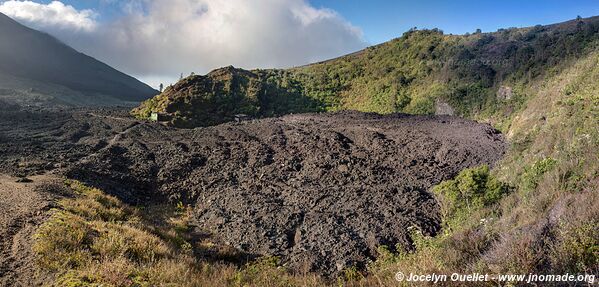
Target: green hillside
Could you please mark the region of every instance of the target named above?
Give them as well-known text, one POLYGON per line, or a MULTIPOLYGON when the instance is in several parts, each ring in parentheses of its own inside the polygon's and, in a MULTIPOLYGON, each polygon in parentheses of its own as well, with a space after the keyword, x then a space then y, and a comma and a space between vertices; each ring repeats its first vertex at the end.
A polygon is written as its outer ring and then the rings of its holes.
MULTIPOLYGON (((368 269, 368 275, 347 272, 347 286, 396 286, 395 272, 423 274, 479 273, 500 274, 599 274, 599 134, 599 16, 552 25, 459 36, 445 35, 439 30, 411 31, 392 41, 337 59, 287 70, 267 70, 245 71, 230 69, 231 74, 243 75, 236 80, 216 81, 212 86, 224 85, 225 93, 213 93, 214 89, 205 85, 196 92, 180 93, 183 82, 196 87, 207 77, 196 76, 188 78, 138 108, 134 113, 146 117, 151 110, 175 114, 175 125, 191 127, 226 121, 233 113, 244 112, 258 117, 293 112, 350 109, 382 113, 402 112, 423 114, 450 113, 490 123, 505 134, 511 146, 504 160, 491 169, 484 167, 465 170, 453 180, 438 185, 433 190, 442 207, 444 218, 444 233, 430 239, 414 233, 415 252, 394 251, 394 247, 381 247, 379 257, 368 269), (201 107, 188 104, 199 96, 222 112, 217 116, 193 113, 201 107)), ((568 284, 551 284, 544 282, 542 286, 563 286, 568 284)), ((496 286, 488 282, 472 286, 496 286)))
POLYGON ((556 74, 571 62, 593 51, 599 38, 599 17, 575 20, 555 25, 516 29, 506 29, 493 33, 478 33, 470 35, 446 35, 440 30, 413 30, 394 40, 347 56, 324 62, 286 70, 259 70, 247 71, 230 67, 214 71, 205 76, 191 76, 168 88, 160 95, 144 103, 132 113, 140 117, 148 117, 152 111, 171 114, 174 125, 181 127, 207 126, 232 120, 235 114, 243 113, 256 117, 264 117, 292 113, 314 111, 330 111, 347 109, 381 113, 401 112, 422 114, 451 113, 472 118, 492 120, 498 127, 503 127, 515 112, 521 109, 529 96, 524 89, 532 80, 556 74))
MULTIPOLYGON (((484 167, 465 170, 455 179, 436 186, 433 190, 441 204, 444 217, 444 233, 434 238, 427 238, 414 233, 416 252, 395 254, 382 249, 381 255, 370 271, 375 275, 362 280, 373 285, 377 284, 376 278, 387 278, 385 285, 395 284, 393 277, 395 272, 425 274, 478 273, 487 274, 599 274, 599 192, 599 84, 599 51, 595 51, 569 64, 556 72, 529 82, 521 88, 527 99, 518 112, 513 112, 506 134, 512 145, 506 157, 491 171, 484 167)), ((544 286, 586 286, 585 282, 539 282, 544 286)), ((493 286, 480 282, 467 286, 493 286)), ((511 286, 521 286, 513 281, 511 286)), ((463 286, 457 283, 448 286, 463 286)))
POLYGON ((324 111, 323 106, 313 99, 303 95, 301 86, 288 72, 279 70, 257 71, 248 71, 234 68, 230 66, 213 71, 204 76, 193 75, 183 79, 173 86, 167 87, 163 93, 143 103, 133 113, 142 118, 148 118, 152 112, 166 113, 170 115, 171 123, 178 127, 186 127, 209 126, 233 120, 234 116, 238 114, 244 114, 256 117, 272 116, 296 112, 324 111))

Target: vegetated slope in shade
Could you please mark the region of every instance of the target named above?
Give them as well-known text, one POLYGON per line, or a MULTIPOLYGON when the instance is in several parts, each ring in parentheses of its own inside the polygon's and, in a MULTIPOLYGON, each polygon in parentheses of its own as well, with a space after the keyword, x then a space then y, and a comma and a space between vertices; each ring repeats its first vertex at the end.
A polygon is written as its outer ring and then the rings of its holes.
POLYGON ((78 52, 49 35, 26 27, 0 13, 0 83, 3 88, 11 91, 0 91, 0 96, 4 95, 13 97, 19 94, 36 97, 49 95, 55 97, 56 102, 62 104, 103 106, 137 103, 155 95, 157 91, 135 79, 116 70, 93 58, 78 52))
POLYGON ((231 66, 213 71, 204 76, 193 75, 180 81, 173 86, 169 87, 158 97, 152 98, 134 110, 134 114, 147 119, 154 110, 170 114, 172 124, 178 127, 185 127, 210 126, 233 120, 235 115, 242 114, 253 116, 270 116, 286 114, 292 112, 301 112, 318 111, 320 106, 314 99, 302 96, 298 93, 301 86, 289 79, 283 79, 285 88, 278 83, 281 79, 272 77, 272 73, 265 71, 248 71, 231 66))
POLYGON ((599 254, 597 250, 599 243, 599 195, 599 114, 599 49, 578 60, 559 72, 531 85, 527 90, 532 96, 523 110, 512 121, 507 135, 513 144, 511 150, 497 170, 502 179, 518 187, 518 192, 506 200, 501 218, 490 229, 500 226, 499 232, 505 231, 489 250, 478 258, 495 272, 511 272, 518 268, 520 273, 587 274, 599 274, 599 254))
MULTIPOLYGON (((510 147, 505 157, 488 174, 484 169, 466 170, 455 180, 437 186, 434 190, 442 206, 446 207, 443 220, 444 230, 443 236, 416 239, 417 252, 401 255, 386 253, 372 269, 372 276, 359 282, 365 286, 393 286, 397 283, 393 276, 399 270, 405 273, 432 274, 473 273, 486 274, 570 274, 581 275, 577 281, 537 281, 536 284, 547 286, 591 286, 598 282, 595 274, 599 274, 599 208, 599 115, 599 49, 560 71, 534 82, 523 90, 532 97, 509 123, 506 134, 510 147), (498 181, 510 185, 509 192, 497 196, 498 181), (486 195, 491 195, 492 200, 484 203, 486 195), (473 198, 484 204, 473 205, 473 198)), ((447 286, 463 286, 462 282, 448 283, 447 286)), ((483 282, 474 286, 486 286, 490 282, 483 282)))
POLYGON ((530 83, 561 70, 571 61, 585 56, 597 46, 599 35, 599 17, 578 19, 554 25, 504 29, 491 33, 477 33, 469 35, 447 35, 438 29, 409 31, 401 37, 347 56, 311 65, 285 70, 261 70, 245 71, 240 69, 226 68, 214 71, 205 76, 191 76, 166 89, 164 93, 144 103, 132 113, 145 118, 153 111, 168 113, 172 116, 172 124, 182 127, 207 126, 231 120, 237 112, 257 117, 312 111, 355 110, 382 113, 404 112, 422 114, 454 114, 477 119, 487 119, 503 129, 531 96, 524 87, 530 83))
POLYGON ((409 228, 413 226, 425 234, 434 235, 440 230, 438 206, 427 190, 430 186, 453 176, 464 168, 493 163, 502 157, 505 147, 502 136, 490 126, 452 117, 433 117, 398 115, 383 116, 353 112, 298 115, 190 130, 178 130, 151 124, 138 124, 115 136, 111 143, 69 168, 66 175, 100 187, 130 202, 158 201, 167 199, 193 204, 196 224, 249 256, 267 255, 280 256, 291 269, 314 271, 329 275, 352 266, 364 267, 366 262, 376 256, 376 248, 382 244, 410 249, 409 228))

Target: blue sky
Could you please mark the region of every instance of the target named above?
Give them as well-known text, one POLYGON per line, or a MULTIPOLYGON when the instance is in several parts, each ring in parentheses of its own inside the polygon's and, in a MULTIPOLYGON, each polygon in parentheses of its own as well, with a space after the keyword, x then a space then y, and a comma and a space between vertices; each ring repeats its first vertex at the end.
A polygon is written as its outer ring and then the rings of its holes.
POLYGON ((448 33, 461 34, 474 31, 479 28, 486 32, 495 31, 500 28, 533 26, 539 24, 549 24, 573 19, 578 15, 585 17, 599 15, 599 0, 498 0, 494 1, 482 0, 431 0, 427 1, 383 0, 358 1, 342 0, 310 0, 314 6, 334 9, 349 21, 363 30, 367 41, 373 43, 380 43, 399 36, 404 32, 412 27, 425 28, 439 28, 448 33))
POLYGON ((580 16, 585 17, 599 15, 599 0, 493 0, 431 0, 427 1, 383 0, 148 0, 0 0, 0 11, 28 26, 47 32, 78 50, 157 87, 161 83, 173 83, 182 74, 204 74, 215 68, 231 65, 245 69, 266 68, 285 68, 333 58, 399 37, 410 28, 441 28, 445 33, 462 34, 481 28, 484 32, 493 32, 500 28, 520 27, 561 22, 580 16))

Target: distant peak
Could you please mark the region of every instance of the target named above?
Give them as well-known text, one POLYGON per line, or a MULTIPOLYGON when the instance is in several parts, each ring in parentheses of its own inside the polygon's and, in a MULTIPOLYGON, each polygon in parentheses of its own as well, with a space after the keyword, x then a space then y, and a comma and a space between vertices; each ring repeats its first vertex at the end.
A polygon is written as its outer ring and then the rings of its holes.
POLYGON ((15 20, 8 16, 0 12, 0 21, 4 22, 8 22, 17 23, 15 20))

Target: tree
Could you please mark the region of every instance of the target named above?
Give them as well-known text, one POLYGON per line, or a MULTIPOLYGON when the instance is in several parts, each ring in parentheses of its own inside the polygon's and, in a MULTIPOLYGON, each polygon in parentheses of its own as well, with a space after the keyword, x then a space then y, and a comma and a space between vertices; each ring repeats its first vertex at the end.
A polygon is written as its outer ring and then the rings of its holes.
POLYGON ((480 29, 476 29, 475 34, 481 34, 482 32, 483 31, 479 28, 480 29))
POLYGON ((159 92, 161 92, 162 93, 164 85, 161 83, 160 82, 159 88, 159 92))

